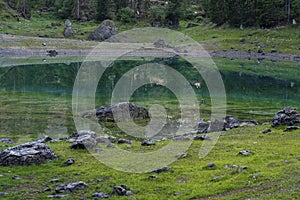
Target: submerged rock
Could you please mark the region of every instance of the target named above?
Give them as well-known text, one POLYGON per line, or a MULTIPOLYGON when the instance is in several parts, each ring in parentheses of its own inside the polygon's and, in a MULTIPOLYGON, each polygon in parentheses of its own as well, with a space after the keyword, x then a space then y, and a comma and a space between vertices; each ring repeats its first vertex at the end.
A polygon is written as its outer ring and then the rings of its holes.
POLYGON ((54 153, 48 146, 43 143, 33 142, 29 142, 31 143, 28 143, 9 148, 5 150, 0 152, 0 165, 3 166, 18 166, 35 164, 39 164, 50 161, 57 158, 57 157, 54 153))
POLYGON ((150 115, 147 109, 143 107, 140 107, 132 103, 128 102, 121 102, 123 103, 119 103, 112 105, 106 106, 102 106, 96 109, 97 110, 93 113, 85 113, 81 116, 83 117, 92 118, 94 115, 98 121, 107 122, 120 122, 127 121, 132 119, 134 120, 149 119, 150 115))
POLYGON ((291 107, 287 107, 282 110, 279 111, 274 117, 272 121, 272 127, 280 126, 283 125, 287 125, 292 126, 297 123, 300 123, 300 115, 296 110, 296 109, 291 107))

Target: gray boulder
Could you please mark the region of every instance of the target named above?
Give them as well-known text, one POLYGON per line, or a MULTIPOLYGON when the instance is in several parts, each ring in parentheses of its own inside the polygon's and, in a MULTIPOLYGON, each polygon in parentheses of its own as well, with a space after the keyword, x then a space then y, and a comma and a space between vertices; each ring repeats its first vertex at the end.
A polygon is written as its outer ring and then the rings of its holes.
POLYGON ((70 20, 66 20, 65 22, 65 26, 66 26, 64 30, 64 37, 70 37, 74 35, 74 30, 72 26, 72 24, 70 20))
POLYGON ((57 158, 57 157, 54 153, 48 146, 43 143, 33 142, 29 142, 31 143, 28 143, 9 148, 5 150, 0 152, 0 165, 3 166, 18 166, 35 164, 39 164, 50 161, 57 158))
POLYGON ((92 40, 103 41, 110 38, 112 36, 117 34, 118 33, 118 29, 115 25, 115 23, 111 20, 104 20, 100 25, 100 27, 98 28, 89 35, 88 40, 92 40))
POLYGON ((239 127, 239 120, 236 118, 232 116, 226 116, 224 120, 224 125, 223 130, 225 131, 235 128, 239 127))
MULTIPOLYGON (((96 109, 95 113, 92 114, 92 116, 95 115, 98 121, 107 122, 120 122, 127 121, 131 119, 135 120, 148 119, 150 118, 150 115, 146 108, 142 107, 140 107, 132 103, 128 102, 122 102, 124 103, 120 103, 112 105, 106 106, 102 106, 96 109), (126 111, 129 111, 129 117, 127 114, 126 116, 126 111)), ((90 116, 82 116, 85 117, 92 117, 90 116)))
POLYGON ((64 37, 70 37, 74 35, 74 31, 73 27, 66 27, 64 30, 64 34, 63 32, 64 37))
POLYGON ((274 117, 272 121, 272 127, 280 126, 282 125, 286 125, 293 126, 295 124, 300 123, 300 115, 296 110, 296 109, 291 107, 287 107, 282 110, 279 111, 274 117))
POLYGON ((67 141, 69 142, 73 142, 71 146, 69 146, 73 149, 88 149, 96 147, 98 143, 97 140, 97 135, 95 132, 86 130, 83 130, 73 133, 67 141))

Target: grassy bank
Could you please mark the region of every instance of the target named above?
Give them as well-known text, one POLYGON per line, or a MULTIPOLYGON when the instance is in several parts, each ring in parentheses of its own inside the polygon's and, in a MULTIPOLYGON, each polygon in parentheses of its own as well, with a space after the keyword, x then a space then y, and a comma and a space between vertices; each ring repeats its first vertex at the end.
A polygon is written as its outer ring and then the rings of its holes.
MULTIPOLYGON (((275 50, 279 53, 300 54, 299 33, 299 29, 297 25, 293 25, 288 27, 284 27, 269 29, 247 28, 243 29, 243 30, 225 27, 217 27, 213 24, 209 24, 199 23, 198 26, 191 28, 186 28, 189 22, 182 21, 179 31, 187 35, 203 45, 206 50, 233 50, 246 51, 250 50, 257 53, 258 49, 263 49, 266 53, 275 50), (240 42, 243 38, 244 42, 240 42)), ((73 22, 73 26, 75 33, 73 40, 57 39, 54 40, 49 38, 63 38, 64 21, 60 19, 55 19, 49 14, 45 13, 40 16, 34 13, 31 20, 20 19, 20 21, 18 21, 11 19, 7 21, 5 20, 0 23, 0 33, 4 34, 15 35, 14 37, 3 37, 0 44, 0 48, 21 48, 38 49, 42 48, 42 43, 45 42, 49 43, 49 48, 80 49, 91 49, 98 43, 85 41, 90 33, 100 25, 94 21, 86 22, 73 22), (24 37, 15 37, 17 36, 27 36, 30 38, 24 37)), ((115 22, 120 32, 136 28, 150 26, 145 23, 141 22, 135 24, 123 24, 119 22, 115 22)))
MULTIPOLYGON (((68 199, 91 198, 92 193, 99 192, 110 193, 115 185, 124 184, 132 190, 135 199, 209 199, 249 199, 296 199, 299 194, 299 170, 300 160, 298 152, 299 148, 300 131, 288 132, 283 132, 283 128, 273 129, 271 134, 265 134, 261 132, 270 126, 265 124, 264 126, 239 128, 224 133, 208 156, 200 160, 198 156, 202 141, 195 141, 187 152, 189 156, 180 159, 171 165, 171 171, 160 173, 133 174, 116 171, 107 167, 94 158, 88 151, 78 150, 71 150, 66 142, 48 144, 61 159, 37 166, 9 167, 1 167, 1 183, 0 190, 9 193, 4 198, 9 199, 45 199, 49 195, 55 193, 55 187, 61 184, 79 181, 84 181, 89 185, 87 189, 70 193, 68 199), (75 164, 71 166, 64 166, 63 162, 70 157, 75 158, 75 164), (249 156, 242 156, 237 153, 246 149, 250 150, 254 153, 249 156), (210 161, 217 165, 216 169, 206 169, 205 167, 210 161), (19 175, 21 180, 12 180, 13 175, 19 175), (50 179, 59 179, 58 183, 51 183, 50 179), (248 167, 238 173, 241 166, 248 167), (149 178, 150 175, 156 175, 157 179, 149 178), (44 191, 48 186, 52 191, 44 191), (237 167, 227 167, 233 164, 237 167)), ((121 148, 125 146, 127 150, 151 151, 152 147, 141 147, 139 142, 135 142, 130 146, 120 145, 121 148)), ((129 199, 130 197, 111 196, 110 199, 129 199)), ((1 144, 2 149, 8 146, 1 144)))

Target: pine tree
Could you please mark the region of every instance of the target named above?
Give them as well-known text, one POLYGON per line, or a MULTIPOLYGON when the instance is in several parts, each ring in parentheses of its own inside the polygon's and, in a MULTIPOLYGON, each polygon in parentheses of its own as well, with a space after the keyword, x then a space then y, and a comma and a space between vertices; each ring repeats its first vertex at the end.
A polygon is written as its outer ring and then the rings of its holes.
POLYGON ((107 19, 111 19, 110 9, 111 5, 110 7, 111 3, 110 0, 97 0, 96 5, 96 20, 98 21, 102 21, 107 19))

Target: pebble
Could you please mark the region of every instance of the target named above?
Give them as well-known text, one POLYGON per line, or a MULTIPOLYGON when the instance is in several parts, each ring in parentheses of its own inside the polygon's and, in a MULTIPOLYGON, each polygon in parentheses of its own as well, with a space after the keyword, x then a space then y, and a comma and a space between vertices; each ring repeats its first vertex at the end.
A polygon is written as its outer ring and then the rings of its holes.
POLYGON ((75 162, 76 161, 72 158, 70 158, 63 164, 68 165, 73 165, 75 162))
POLYGON ((240 151, 239 154, 240 155, 248 156, 251 155, 251 151, 247 150, 242 150, 244 151, 240 151))

